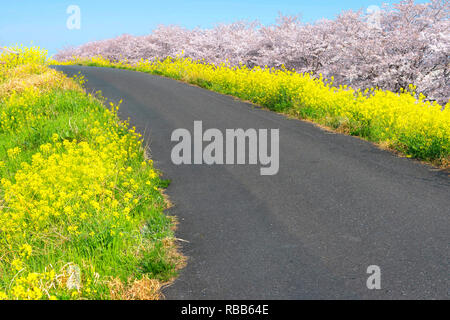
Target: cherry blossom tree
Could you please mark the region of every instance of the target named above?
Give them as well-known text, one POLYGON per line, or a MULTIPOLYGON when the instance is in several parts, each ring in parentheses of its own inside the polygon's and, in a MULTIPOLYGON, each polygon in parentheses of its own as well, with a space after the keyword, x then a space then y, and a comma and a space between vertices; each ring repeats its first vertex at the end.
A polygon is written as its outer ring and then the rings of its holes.
POLYGON ((396 91, 414 84, 419 92, 424 94, 430 99, 444 104, 450 99, 450 0, 433 0, 419 5, 412 0, 406 0, 379 8, 370 7, 368 11, 344 11, 334 20, 321 20, 314 23, 302 23, 298 17, 286 16, 281 15, 274 25, 265 26, 257 22, 249 22, 241 21, 230 24, 221 24, 211 29, 197 29, 190 30, 177 26, 160 26, 149 35, 141 36, 122 35, 116 38, 88 43, 77 48, 68 48, 59 52, 55 57, 58 60, 67 60, 73 56, 88 57, 99 55, 112 60, 126 59, 133 62, 143 59, 153 60, 182 54, 193 59, 203 59, 207 62, 217 64, 227 61, 231 65, 263 66, 294 69, 298 72, 309 72, 329 78, 334 77, 334 84, 350 85, 362 89, 374 87, 396 91))

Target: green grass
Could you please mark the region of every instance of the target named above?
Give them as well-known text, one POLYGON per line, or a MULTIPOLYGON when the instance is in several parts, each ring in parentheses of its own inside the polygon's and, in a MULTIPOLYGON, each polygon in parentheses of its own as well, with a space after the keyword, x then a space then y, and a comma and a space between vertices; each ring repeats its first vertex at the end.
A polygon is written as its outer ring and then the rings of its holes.
POLYGON ((163 283, 176 276, 181 259, 176 253, 173 243, 174 220, 164 214, 167 204, 161 192, 169 183, 161 179, 151 160, 146 159, 141 136, 117 117, 118 106, 105 107, 106 101, 86 94, 80 89, 64 89, 57 83, 49 89, 26 90, 0 97, 0 299, 87 299, 134 298, 151 299, 159 297, 158 286, 144 293, 134 288, 150 279, 163 283), (80 287, 70 289, 68 278, 75 268, 80 270, 80 287), (121 284, 117 293, 117 280, 121 284), (32 249, 27 255, 27 246, 32 249))

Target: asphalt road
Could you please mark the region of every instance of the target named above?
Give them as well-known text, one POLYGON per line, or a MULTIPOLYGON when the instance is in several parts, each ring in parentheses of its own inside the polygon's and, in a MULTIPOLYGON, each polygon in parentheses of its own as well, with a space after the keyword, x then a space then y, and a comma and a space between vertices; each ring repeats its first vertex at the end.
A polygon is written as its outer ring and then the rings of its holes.
POLYGON ((168 214, 178 216, 180 223, 176 236, 189 242, 181 242, 183 253, 189 258, 188 264, 174 284, 163 290, 167 299, 420 299, 449 298, 449 249, 450 179, 448 175, 412 160, 398 157, 357 138, 326 132, 310 123, 291 119, 215 93, 168 79, 141 73, 112 69, 68 66, 56 68, 70 75, 81 72, 86 76, 88 90, 101 90, 104 96, 113 101, 123 100, 120 116, 130 120, 145 137, 156 165, 172 183, 167 192, 175 206, 168 214), (175 129, 184 128, 192 132, 194 120, 203 120, 203 128, 233 129, 237 128, 280 129, 280 170, 276 176, 260 176, 260 165, 173 165, 171 159, 171 134, 175 129), (369 290, 366 285, 367 269, 371 264, 381 267, 381 290, 369 290))

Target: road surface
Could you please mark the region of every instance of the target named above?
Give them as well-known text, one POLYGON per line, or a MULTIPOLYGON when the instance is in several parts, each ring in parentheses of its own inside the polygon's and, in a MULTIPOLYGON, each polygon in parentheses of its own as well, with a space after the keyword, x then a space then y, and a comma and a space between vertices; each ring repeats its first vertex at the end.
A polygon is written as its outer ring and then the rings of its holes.
POLYGON ((422 299, 449 298, 449 249, 450 179, 447 174, 412 160, 398 157, 358 138, 327 132, 309 123, 292 119, 213 92, 161 77, 130 71, 103 68, 66 66, 56 68, 70 75, 82 72, 87 79, 87 90, 101 90, 104 96, 116 102, 123 98, 120 116, 125 119, 129 117, 148 143, 156 166, 164 172, 164 178, 173 180, 167 192, 175 206, 168 213, 178 217, 180 222, 177 237, 190 242, 182 242, 182 251, 189 259, 179 278, 163 292, 167 299, 422 299), (280 129, 280 170, 276 176, 260 176, 260 165, 174 165, 171 160, 171 150, 176 143, 170 141, 174 129, 184 128, 192 132, 195 120, 202 120, 203 128, 232 129, 237 128, 280 129), (366 284, 368 277, 367 268, 372 265, 379 266, 381 271, 381 290, 369 290, 366 284))

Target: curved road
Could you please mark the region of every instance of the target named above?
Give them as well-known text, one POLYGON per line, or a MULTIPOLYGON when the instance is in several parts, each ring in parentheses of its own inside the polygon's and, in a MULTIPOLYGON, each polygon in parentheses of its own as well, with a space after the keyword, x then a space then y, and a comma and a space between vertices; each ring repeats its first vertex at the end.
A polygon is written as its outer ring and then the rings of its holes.
POLYGON ((174 284, 163 290, 167 299, 418 299, 449 298, 449 247, 450 179, 448 175, 420 163, 393 155, 357 138, 327 132, 307 122, 290 119, 219 94, 168 79, 141 73, 112 69, 68 66, 56 68, 70 75, 82 72, 88 80, 87 87, 91 90, 101 90, 104 96, 113 101, 123 100, 120 116, 128 119, 144 134, 156 164, 172 182, 167 192, 175 206, 169 213, 178 216, 180 223, 176 236, 189 242, 182 245, 183 253, 189 257, 188 264, 174 284), (260 176, 260 165, 174 165, 171 161, 171 133, 178 128, 185 128, 192 132, 194 120, 203 120, 203 128, 233 129, 238 128, 280 129, 280 170, 276 176, 260 176), (369 290, 366 285, 367 269, 371 264, 381 267, 381 290, 369 290))

